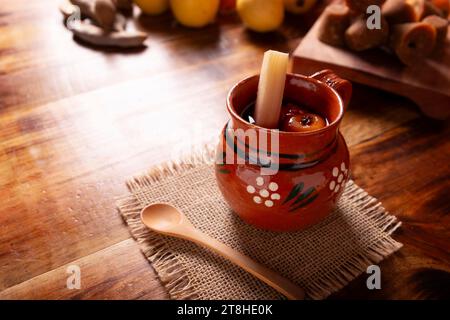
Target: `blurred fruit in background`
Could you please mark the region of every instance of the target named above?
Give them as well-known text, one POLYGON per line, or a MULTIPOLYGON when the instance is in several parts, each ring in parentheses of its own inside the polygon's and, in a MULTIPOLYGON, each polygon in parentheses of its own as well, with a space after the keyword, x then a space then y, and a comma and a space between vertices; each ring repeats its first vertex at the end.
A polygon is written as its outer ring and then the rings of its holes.
POLYGON ((203 27, 213 22, 215 18, 219 8, 220 0, 170 0, 172 11, 174 15, 178 22, 185 26, 189 27, 198 28, 203 27))
POLYGON ((316 4, 317 0, 284 0, 285 7, 288 12, 295 14, 302 14, 307 12, 316 4))
POLYGON ((169 8, 169 0, 133 0, 135 4, 139 7, 144 14, 151 15, 156 15, 161 14, 168 10, 169 8))
POLYGON ((276 30, 282 24, 284 17, 284 7, 283 0, 237 0, 237 10, 241 19, 247 28, 259 32, 267 32, 276 30))
POLYGON ((236 9, 236 0, 221 0, 220 3, 220 10, 219 8, 220 13, 224 13, 224 14, 232 12, 236 9))
MULTIPOLYGON (((237 11, 242 21, 247 28, 257 32, 268 32, 273 31, 279 28, 283 22, 285 11, 296 14, 306 14, 317 2, 317 0, 133 0, 143 13, 149 15, 157 15, 166 12, 170 7, 177 21, 182 25, 194 28, 201 28, 213 22, 218 12, 225 14, 237 11)), ((450 0, 430 0, 442 5, 443 1, 447 3, 450 0)))
POLYGON ((432 2, 435 6, 441 10, 442 10, 445 15, 449 15, 450 9, 450 1, 448 0, 432 0, 432 2))

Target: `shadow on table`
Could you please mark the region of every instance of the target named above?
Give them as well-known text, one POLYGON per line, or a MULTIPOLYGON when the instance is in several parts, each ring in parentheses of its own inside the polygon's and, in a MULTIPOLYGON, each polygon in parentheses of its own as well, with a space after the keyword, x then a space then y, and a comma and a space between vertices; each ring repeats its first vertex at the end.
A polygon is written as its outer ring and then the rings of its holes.
POLYGON ((101 52, 106 54, 110 54, 119 53, 123 55, 131 54, 135 54, 143 52, 148 46, 147 45, 143 45, 138 47, 128 48, 122 48, 111 46, 100 46, 91 44, 83 40, 78 38, 75 36, 73 36, 73 40, 78 44, 82 46, 90 49, 94 51, 101 52))
POLYGON ((368 230, 368 233, 362 238, 361 226, 357 226, 350 216, 343 213, 338 207, 336 211, 317 224, 296 232, 274 232, 258 229, 242 221, 238 216, 230 210, 230 219, 229 223, 233 233, 238 239, 236 249, 248 255, 271 268, 276 268, 278 272, 295 280, 303 279, 314 274, 325 274, 331 271, 330 267, 343 270, 341 265, 347 261, 342 257, 355 257, 361 254, 366 255, 367 247, 371 237, 375 237, 375 229, 368 230), (307 265, 308 271, 303 270, 307 265))
POLYGON ((137 16, 134 22, 136 29, 143 31, 148 33, 150 41, 159 41, 168 42, 173 40, 182 38, 184 40, 177 42, 177 45, 181 43, 195 50, 213 47, 217 46, 220 39, 220 28, 225 26, 221 23, 215 23, 202 28, 189 28, 181 26, 170 13, 167 13, 159 16, 151 16, 140 14, 137 16))

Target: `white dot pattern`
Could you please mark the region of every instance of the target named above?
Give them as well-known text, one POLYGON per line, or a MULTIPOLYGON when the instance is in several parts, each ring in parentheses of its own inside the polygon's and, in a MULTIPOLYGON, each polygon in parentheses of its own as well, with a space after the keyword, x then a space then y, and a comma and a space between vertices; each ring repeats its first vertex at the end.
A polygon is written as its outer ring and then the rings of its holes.
POLYGON ((265 200, 265 205, 268 207, 272 207, 274 205, 273 201, 269 200, 267 200, 266 202, 265 200))
POLYGON ((262 186, 264 183, 264 179, 262 177, 258 177, 256 180, 257 187, 258 186, 262 186))
POLYGON ((271 182, 269 185, 269 190, 273 191, 277 191, 278 189, 278 184, 274 182, 271 182))
POLYGON ((280 200, 281 198, 280 194, 276 193, 275 193, 271 195, 271 199, 274 200, 280 200))
POLYGON ((260 191, 260 196, 266 198, 269 196, 269 192, 265 189, 264 189, 260 191))
POLYGON ((336 184, 334 180, 331 181, 329 186, 330 190, 334 190, 336 184))
POLYGON ((336 166, 334 169, 333 167, 332 175, 335 177, 337 177, 339 173, 339 170, 336 166))
POLYGON ((262 188, 265 184, 263 177, 257 177, 255 180, 255 185, 250 184, 245 188, 249 194, 254 194, 258 191, 258 195, 253 196, 253 200, 256 204, 260 204, 264 203, 265 206, 269 208, 274 206, 274 201, 277 201, 281 199, 281 195, 274 192, 279 189, 279 185, 275 182, 270 182, 266 188, 262 188), (268 199, 264 201, 263 198, 270 198, 270 200, 268 199))
POLYGON ((334 167, 331 172, 333 177, 329 183, 329 188, 332 192, 337 193, 345 188, 345 184, 348 177, 347 174, 348 174, 348 170, 346 165, 343 161, 339 166, 334 167))

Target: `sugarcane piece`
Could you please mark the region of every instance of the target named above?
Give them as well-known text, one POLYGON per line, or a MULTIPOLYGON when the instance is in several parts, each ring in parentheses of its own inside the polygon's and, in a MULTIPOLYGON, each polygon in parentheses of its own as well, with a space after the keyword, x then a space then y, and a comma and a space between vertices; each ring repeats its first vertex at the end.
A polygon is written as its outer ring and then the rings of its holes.
POLYGON ((381 17, 381 29, 369 29, 367 26, 367 19, 365 15, 361 15, 355 19, 345 33, 345 40, 346 44, 351 50, 358 51, 362 51, 380 46, 386 43, 388 39, 389 35, 389 26, 385 19, 381 17))
POLYGON ((448 24, 449 26, 448 20, 445 19, 435 15, 431 16, 428 16, 422 21, 431 25, 436 29, 436 39, 435 52, 439 52, 443 50, 445 46, 446 38, 447 40, 448 28, 448 24))
POLYGON ((380 7, 381 7, 386 0, 345 0, 346 5, 353 11, 354 11, 359 14, 360 13, 367 13, 367 8, 372 5, 376 5, 380 7))
POLYGON ((419 63, 431 54, 434 49, 436 42, 436 29, 428 23, 420 22, 416 22, 414 23, 410 23, 400 24, 393 26, 391 36, 390 45, 393 50, 401 61, 406 65, 411 66, 419 63))
POLYGON ((96 18, 97 16, 97 21, 100 27, 102 27, 104 31, 108 32, 113 29, 116 16, 117 10, 114 3, 110 0, 96 0, 94 3, 94 11, 96 18))
POLYGON ((72 24, 71 30, 76 37, 90 44, 100 46, 105 46, 126 48, 139 47, 144 46, 144 42, 148 37, 146 33, 135 31, 114 31, 109 33, 105 33, 103 29, 97 26, 90 24, 85 21, 77 21, 72 24))
POLYGON ((271 50, 265 52, 261 69, 258 87, 257 98, 255 108, 255 121, 258 126, 271 129, 278 128, 279 121, 283 98, 287 71, 289 58, 288 54, 271 50))
POLYGON ((348 27, 350 23, 350 11, 348 7, 344 5, 338 4, 330 5, 324 10, 322 21, 319 29, 318 36, 319 40, 327 44, 334 46, 345 46, 345 32, 348 27))
POLYGON ((416 22, 417 20, 416 13, 412 5, 404 0, 387 0, 382 7, 382 17, 384 17, 390 25, 398 24, 403 23, 416 22))

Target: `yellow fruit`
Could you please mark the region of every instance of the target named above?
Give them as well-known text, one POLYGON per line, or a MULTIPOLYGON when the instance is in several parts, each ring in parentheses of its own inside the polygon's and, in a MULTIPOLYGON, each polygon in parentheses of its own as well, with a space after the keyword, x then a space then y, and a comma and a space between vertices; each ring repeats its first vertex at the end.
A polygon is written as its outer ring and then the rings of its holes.
POLYGON ((237 9, 238 13, 246 27, 257 32, 267 32, 275 30, 282 24, 284 17, 284 9, 283 0, 237 0, 237 9))
POLYGON ((173 13, 178 22, 185 26, 190 27, 198 28, 203 27, 213 22, 215 18, 219 8, 220 0, 171 0, 170 2, 173 13))
POLYGON ((150 15, 156 15, 161 14, 166 11, 169 7, 169 0, 133 0, 136 5, 140 8, 143 13, 150 15))
POLYGON ((315 4, 318 0, 284 0, 285 7, 288 12, 296 14, 301 14, 305 13, 311 9, 315 4))

